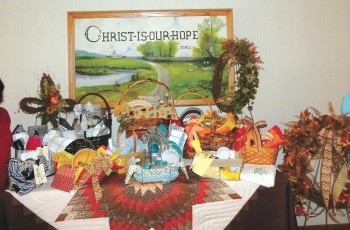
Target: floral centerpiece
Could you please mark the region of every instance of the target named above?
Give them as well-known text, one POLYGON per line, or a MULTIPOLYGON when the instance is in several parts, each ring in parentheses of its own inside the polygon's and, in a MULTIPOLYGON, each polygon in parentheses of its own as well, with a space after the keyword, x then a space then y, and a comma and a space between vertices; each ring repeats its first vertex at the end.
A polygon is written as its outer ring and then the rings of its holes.
POLYGON ((212 89, 212 93, 216 104, 221 111, 226 112, 230 112, 236 115, 241 114, 244 107, 248 105, 248 109, 251 113, 253 101, 259 85, 259 71, 262 69, 260 65, 263 63, 257 51, 254 43, 245 38, 241 39, 231 39, 225 40, 222 44, 222 48, 224 51, 219 57, 213 74, 212 89), (227 93, 221 91, 223 85, 224 85, 223 77, 224 73, 229 75, 232 68, 234 71, 234 77, 232 86, 227 93))
POLYGON ((325 210, 334 221, 337 221, 337 209, 345 208, 349 218, 350 196, 350 183, 348 182, 350 178, 349 170, 350 164, 350 119, 344 115, 336 115, 331 104, 329 105, 330 115, 322 115, 316 109, 312 108, 313 112, 308 109, 300 113, 299 120, 290 122, 286 124, 288 128, 285 131, 284 136, 285 142, 283 150, 285 154, 283 164, 278 166, 281 170, 288 178, 291 184, 296 208, 296 214, 299 216, 304 215, 308 220, 309 216, 317 216, 325 210))
POLYGON ((19 104, 22 111, 28 114, 37 114, 37 118, 40 118, 42 124, 46 124, 50 122, 53 127, 56 128, 58 127, 58 122, 59 114, 69 112, 73 110, 75 104, 76 104, 75 100, 69 99, 63 99, 60 90, 60 85, 55 85, 50 75, 44 73, 41 79, 40 84, 40 89, 38 93, 38 98, 30 97, 22 99, 19 104))

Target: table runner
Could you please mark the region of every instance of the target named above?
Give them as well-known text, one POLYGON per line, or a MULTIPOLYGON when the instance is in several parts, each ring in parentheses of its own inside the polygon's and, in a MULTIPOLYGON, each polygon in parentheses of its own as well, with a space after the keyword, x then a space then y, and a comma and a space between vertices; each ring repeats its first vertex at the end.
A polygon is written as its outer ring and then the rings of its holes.
POLYGON ((180 229, 192 229, 192 206, 198 204, 235 199, 239 197, 227 184, 219 180, 206 179, 202 179, 190 171, 189 172, 190 179, 186 179, 182 173, 175 181, 168 183, 149 183, 141 184, 132 179, 128 185, 124 184, 125 175, 120 175, 114 174, 105 179, 101 185, 103 197, 100 201, 96 201, 92 186, 87 186, 79 189, 55 221, 61 221, 107 217, 109 217, 110 229, 169 229, 173 228, 180 229))

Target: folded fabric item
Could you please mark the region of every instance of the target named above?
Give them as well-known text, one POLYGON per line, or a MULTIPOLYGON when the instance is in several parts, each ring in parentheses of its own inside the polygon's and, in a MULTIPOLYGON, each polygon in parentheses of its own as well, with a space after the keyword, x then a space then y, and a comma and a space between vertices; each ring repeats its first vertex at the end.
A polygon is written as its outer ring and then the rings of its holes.
POLYGON ((273 187, 275 183, 276 169, 274 165, 260 165, 248 164, 244 164, 244 166, 241 172, 240 179, 246 181, 252 182, 267 187, 273 187))
POLYGON ((61 151, 59 150, 64 150, 69 144, 75 140, 76 139, 65 138, 58 136, 56 136, 52 138, 52 139, 48 144, 48 149, 54 153, 61 151))

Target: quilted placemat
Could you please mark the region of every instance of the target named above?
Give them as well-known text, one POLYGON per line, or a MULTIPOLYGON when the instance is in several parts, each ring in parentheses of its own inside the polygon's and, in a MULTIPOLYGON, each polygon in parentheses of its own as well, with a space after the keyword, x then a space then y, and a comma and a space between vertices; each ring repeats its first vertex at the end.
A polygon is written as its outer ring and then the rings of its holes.
POLYGON ((102 200, 96 201, 92 186, 87 186, 79 189, 65 208, 55 221, 97 218, 104 217, 109 217, 110 229, 148 229, 152 228, 157 229, 191 229, 192 223, 192 206, 198 204, 241 198, 227 184, 219 180, 207 179, 202 179, 195 174, 189 171, 190 180, 181 173, 175 181, 167 183, 140 183, 132 179, 128 185, 124 184, 125 175, 112 174, 101 183, 102 195, 102 200))

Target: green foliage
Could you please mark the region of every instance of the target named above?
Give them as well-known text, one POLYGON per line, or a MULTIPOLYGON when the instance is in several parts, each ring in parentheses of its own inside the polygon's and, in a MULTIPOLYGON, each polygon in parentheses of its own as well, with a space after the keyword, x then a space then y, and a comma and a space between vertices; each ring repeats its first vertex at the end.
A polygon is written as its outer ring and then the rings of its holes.
POLYGON ((170 40, 166 42, 163 40, 160 40, 152 42, 149 41, 143 44, 138 45, 137 47, 137 51, 139 51, 143 56, 148 57, 175 57, 176 54, 178 50, 178 46, 179 44, 178 42, 174 40, 170 40))
POLYGON ((222 52, 221 48, 221 44, 224 39, 225 38, 219 37, 219 31, 225 26, 225 22, 216 16, 211 16, 209 17, 204 19, 202 23, 198 25, 199 37, 197 41, 197 43, 198 47, 193 47, 193 56, 202 57, 208 57, 219 56, 222 52))

